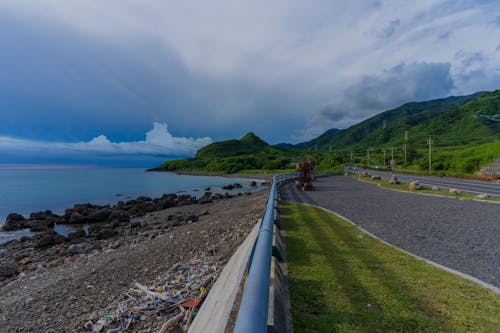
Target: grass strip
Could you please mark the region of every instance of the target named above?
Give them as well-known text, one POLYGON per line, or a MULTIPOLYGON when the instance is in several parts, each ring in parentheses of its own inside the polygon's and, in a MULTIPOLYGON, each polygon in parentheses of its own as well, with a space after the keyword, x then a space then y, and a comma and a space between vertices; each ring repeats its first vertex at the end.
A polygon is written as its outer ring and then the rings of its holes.
POLYGON ((281 216, 285 224, 288 259, 289 282, 294 332, 465 332, 497 332, 500 325, 500 296, 467 280, 444 271, 384 244, 369 236, 353 225, 321 209, 298 204, 282 203, 281 216))

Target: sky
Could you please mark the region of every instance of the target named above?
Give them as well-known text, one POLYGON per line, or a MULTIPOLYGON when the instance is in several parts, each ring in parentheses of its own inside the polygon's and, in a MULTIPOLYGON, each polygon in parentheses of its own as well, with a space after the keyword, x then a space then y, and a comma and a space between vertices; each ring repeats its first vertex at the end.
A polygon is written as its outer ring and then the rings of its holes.
POLYGON ((346 128, 378 113, 412 101, 421 101, 500 88, 500 2, 496 0, 422 0, 411 2, 400 0, 299 1, 295 0, 211 1, 172 0, 158 1, 102 0, 0 0, 0 163, 60 162, 85 164, 90 159, 99 163, 155 163, 167 158, 192 156, 197 149, 213 141, 240 137, 251 130, 270 143, 307 141, 331 128, 346 128))

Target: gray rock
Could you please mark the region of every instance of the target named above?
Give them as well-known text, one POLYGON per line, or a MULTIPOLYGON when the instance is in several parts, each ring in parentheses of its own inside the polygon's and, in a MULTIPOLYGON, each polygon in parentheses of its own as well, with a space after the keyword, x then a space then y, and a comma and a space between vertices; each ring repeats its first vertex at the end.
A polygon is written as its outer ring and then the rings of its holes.
POLYGON ((73 255, 75 254, 79 254, 83 252, 83 251, 82 247, 76 244, 73 244, 68 247, 68 252, 73 255))
POLYGON ((16 274, 17 268, 18 268, 18 264, 15 261, 11 260, 2 260, 2 262, 0 262, 0 277, 7 277, 16 274))
POLYGON ((32 272, 36 274, 41 274, 47 272, 47 270, 43 264, 41 263, 37 263, 36 266, 35 270, 32 272))
POLYGON ((51 246, 56 244, 60 244, 65 242, 65 237, 58 234, 52 230, 46 232, 39 235, 37 235, 33 237, 34 241, 34 244, 35 248, 41 248, 51 246))
POLYGON ((87 222, 89 222, 88 221, 87 217, 78 212, 74 212, 70 215, 68 223, 71 224, 83 224, 87 222))
POLYGON ((74 241, 78 239, 85 238, 86 236, 86 234, 84 230, 81 229, 74 232, 69 233, 66 238, 69 242, 74 241))
POLYGON ((28 228, 28 226, 26 220, 22 215, 16 213, 12 213, 7 216, 6 221, 2 228, 5 231, 13 231, 28 228))
POLYGON ((50 218, 49 219, 39 220, 31 220, 27 221, 27 223, 30 227, 30 231, 35 232, 40 232, 54 227, 55 223, 53 222, 55 221, 50 218))
POLYGON ((198 204, 204 204, 211 203, 214 201, 211 198, 207 197, 203 197, 198 200, 198 204))
POLYGON ((108 221, 114 221, 125 222, 129 222, 130 220, 130 215, 126 212, 122 210, 113 210, 109 216, 108 219, 108 221))
POLYGON ((109 208, 100 208, 102 209, 98 209, 90 213, 88 217, 89 220, 97 222, 101 222, 108 221, 108 218, 112 215, 113 211, 109 208))

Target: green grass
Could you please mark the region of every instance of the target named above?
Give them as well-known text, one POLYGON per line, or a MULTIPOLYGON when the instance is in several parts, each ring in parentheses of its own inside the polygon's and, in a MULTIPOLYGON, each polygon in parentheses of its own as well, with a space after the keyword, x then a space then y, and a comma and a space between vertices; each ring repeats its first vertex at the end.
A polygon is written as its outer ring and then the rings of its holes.
POLYGON ((294 332, 483 332, 497 332, 500 325, 500 296, 469 281, 446 272, 377 241, 347 222, 325 211, 304 205, 283 203, 281 216, 286 226, 289 280, 294 332))
POLYGON ((408 183, 392 184, 385 180, 379 179, 373 179, 366 177, 355 175, 353 177, 359 180, 376 184, 382 187, 390 189, 415 193, 428 194, 436 195, 446 197, 450 197, 460 199, 477 200, 481 201, 494 202, 500 202, 500 198, 490 197, 484 199, 478 198, 473 194, 463 192, 459 194, 451 194, 448 189, 438 188, 440 189, 434 190, 431 188, 423 186, 420 190, 412 191, 409 190, 408 183))

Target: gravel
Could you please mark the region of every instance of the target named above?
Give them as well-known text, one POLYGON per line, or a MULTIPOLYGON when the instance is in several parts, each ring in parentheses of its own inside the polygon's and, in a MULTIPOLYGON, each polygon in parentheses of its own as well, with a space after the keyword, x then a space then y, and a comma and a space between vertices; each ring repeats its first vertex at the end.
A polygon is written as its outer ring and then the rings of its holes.
POLYGON ((473 276, 500 288, 500 204, 431 196, 402 192, 381 188, 376 185, 359 181, 349 177, 340 176, 336 177, 319 178, 314 183, 315 191, 299 192, 294 184, 287 184, 282 189, 282 199, 286 201, 314 204, 331 210, 347 218, 382 239, 412 253, 473 276))
MULTIPOLYGON (((74 246, 69 250, 68 245, 60 244, 36 250, 31 249, 30 256, 19 256, 20 267, 17 276, 0 279, 0 332, 83 332, 85 323, 91 320, 97 320, 105 308, 126 292, 136 282, 146 285, 177 264, 184 264, 194 258, 207 255, 216 258, 220 266, 224 264, 258 221, 264 209, 268 189, 249 195, 243 195, 206 204, 175 207, 149 214, 144 217, 144 222, 131 230, 129 234, 101 240, 88 240, 78 245, 86 250, 82 253, 74 246), (196 222, 188 221, 173 227, 172 216, 186 216, 195 215, 200 219, 196 222)), ((153 332, 158 323, 152 318, 141 325, 141 329, 131 328, 129 332, 153 332)), ((13 251, 21 251, 22 242, 2 245, 2 261, 13 251)), ((13 268, 5 267, 3 275, 10 274, 13 268)))

